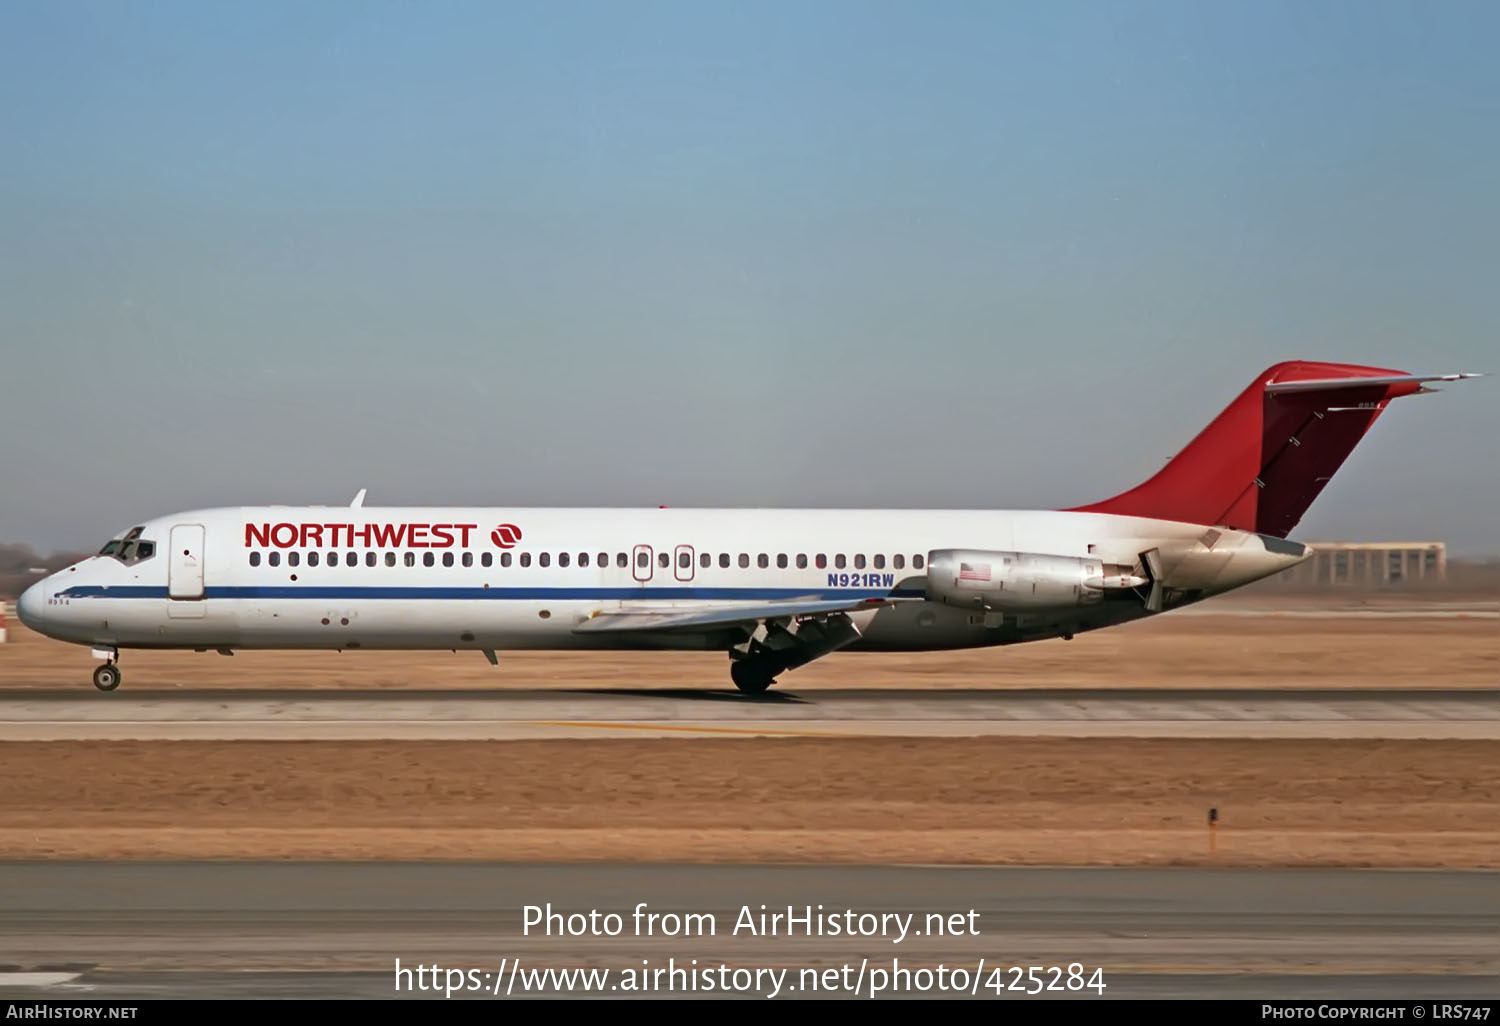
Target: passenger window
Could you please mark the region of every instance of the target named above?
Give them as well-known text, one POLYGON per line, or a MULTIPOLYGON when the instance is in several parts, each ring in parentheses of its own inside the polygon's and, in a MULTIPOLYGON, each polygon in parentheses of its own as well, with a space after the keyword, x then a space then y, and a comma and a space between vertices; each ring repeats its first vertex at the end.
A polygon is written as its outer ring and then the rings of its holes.
POLYGON ((492 567, 493 562, 493 557, 492 553, 486 552, 481 554, 481 565, 486 568, 492 567))
POLYGON ((815 556, 815 564, 818 569, 825 569, 827 566, 827 558, 825 554, 820 553, 815 556))
POLYGON ((778 568, 784 569, 788 567, 788 558, 786 554, 782 553, 777 555, 776 560, 778 568))
POLYGON ((389 567, 394 567, 397 563, 397 556, 395 552, 387 552, 385 555, 385 564, 389 567))
POLYGON ((857 569, 864 569, 866 565, 866 559, 863 553, 854 555, 854 567, 857 569))
POLYGON ((738 566, 741 568, 749 568, 749 558, 748 554, 742 553, 738 557, 738 566))
POLYGON ((808 565, 808 558, 806 554, 799 553, 796 557, 796 567, 799 569, 805 569, 808 565))
POLYGON ((913 556, 912 565, 914 569, 922 569, 924 565, 924 557, 919 554, 913 556))
POLYGON ((475 561, 472 553, 467 551, 462 554, 461 560, 463 567, 471 567, 475 561))
POLYGON ((628 554, 622 552, 617 553, 616 564, 619 568, 627 568, 629 564, 628 554))
POLYGON ((904 555, 900 554, 895 554, 892 559, 892 565, 894 569, 899 570, 904 569, 905 561, 904 555))
POLYGON ((660 566, 665 569, 670 567, 670 555, 666 552, 661 552, 658 556, 658 562, 660 566))
POLYGON ((276 551, 271 551, 268 555, 267 559, 268 565, 274 567, 280 565, 280 553, 276 551))
POLYGON ((762 569, 768 568, 769 564, 769 559, 766 553, 760 553, 757 558, 757 566, 762 569))
POLYGON ((414 567, 416 564, 416 560, 415 553, 408 551, 404 553, 403 559, 405 567, 414 567))
POLYGON ((636 562, 638 568, 644 569, 649 567, 649 555, 644 551, 638 553, 636 562))
POLYGON ((834 564, 836 569, 844 569, 846 566, 846 558, 844 554, 840 553, 835 556, 834 564))
POLYGON ((442 554, 442 563, 444 567, 452 567, 454 564, 454 555, 451 551, 447 551, 442 554))
POLYGON ((558 567, 568 567, 570 564, 570 554, 566 552, 561 552, 558 556, 558 567))
POLYGON ((719 556, 719 566, 722 568, 728 568, 730 565, 730 556, 726 553, 721 553, 719 556))
POLYGON ((710 568, 712 561, 711 555, 707 553, 701 553, 699 559, 700 567, 705 569, 710 568))
POLYGON ((259 566, 261 562, 261 553, 257 551, 253 551, 249 553, 249 565, 253 567, 259 566))
POLYGON ((687 552, 683 552, 679 554, 678 564, 680 569, 687 569, 691 568, 692 562, 691 554, 687 552))
POLYGON ((423 553, 422 560, 424 567, 433 567, 436 562, 435 554, 430 551, 423 553))
POLYGON ((299 566, 300 560, 300 553, 296 551, 292 551, 287 553, 286 557, 287 565, 293 567, 299 566))
POLYGON ((367 567, 375 567, 377 564, 377 554, 373 551, 367 551, 365 561, 367 567))
POLYGON ((530 567, 532 560, 531 554, 528 552, 520 554, 519 565, 523 568, 530 567))
POLYGON ((543 552, 538 555, 538 565, 544 568, 549 567, 551 562, 551 555, 547 552, 543 552))
POLYGON ((873 565, 875 569, 884 569, 885 565, 885 558, 883 554, 878 554, 873 557, 873 565))
POLYGON ((607 568, 609 564, 608 552, 599 552, 596 565, 601 568, 607 568))
MULTIPOLYGON (((318 551, 312 551, 307 554, 307 565, 310 567, 318 566, 320 557, 318 551)), ((289 557, 289 565, 296 565, 291 562, 289 557)), ((296 555, 294 553, 290 555, 296 555)))
POLYGON ((578 558, 577 562, 579 567, 588 567, 590 558, 587 552, 578 553, 578 558))

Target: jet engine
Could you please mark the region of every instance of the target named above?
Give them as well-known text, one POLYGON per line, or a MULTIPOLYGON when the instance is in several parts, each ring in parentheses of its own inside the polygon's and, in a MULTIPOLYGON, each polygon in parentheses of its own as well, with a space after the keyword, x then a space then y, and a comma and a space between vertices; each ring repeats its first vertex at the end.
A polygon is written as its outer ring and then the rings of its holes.
POLYGON ((1149 583, 1146 578, 1128 572, 1129 568, 1106 564, 1097 559, 1031 553, 952 549, 931 551, 928 562, 927 585, 929 598, 957 607, 1004 611, 1021 611, 1089 605, 1100 602, 1107 590, 1138 588, 1149 583))

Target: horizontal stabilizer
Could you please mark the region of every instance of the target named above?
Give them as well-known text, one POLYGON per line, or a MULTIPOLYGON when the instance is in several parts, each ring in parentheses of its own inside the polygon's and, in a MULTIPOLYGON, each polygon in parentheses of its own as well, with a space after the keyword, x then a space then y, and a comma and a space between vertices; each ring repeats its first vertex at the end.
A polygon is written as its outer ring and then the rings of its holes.
POLYGON ((1478 373, 1465 372, 1445 375, 1395 375, 1379 377, 1357 377, 1269 382, 1265 387, 1266 394, 1276 394, 1410 384, 1420 384, 1439 381, 1454 381, 1484 376, 1478 373))

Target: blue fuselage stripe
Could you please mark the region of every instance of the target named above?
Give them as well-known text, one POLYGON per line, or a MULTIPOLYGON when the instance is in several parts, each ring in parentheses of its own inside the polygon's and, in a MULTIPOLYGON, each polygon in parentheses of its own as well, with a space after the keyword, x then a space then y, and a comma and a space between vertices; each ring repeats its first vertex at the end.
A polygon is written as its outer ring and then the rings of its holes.
MULTIPOLYGON (((227 599, 410 600, 541 600, 614 601, 637 600, 715 600, 770 601, 796 599, 815 601, 874 598, 924 598, 923 589, 842 589, 650 587, 460 587, 294 586, 232 586, 206 588, 206 599, 227 599)), ((166 586, 73 586, 57 594, 63 598, 168 599, 166 586)))

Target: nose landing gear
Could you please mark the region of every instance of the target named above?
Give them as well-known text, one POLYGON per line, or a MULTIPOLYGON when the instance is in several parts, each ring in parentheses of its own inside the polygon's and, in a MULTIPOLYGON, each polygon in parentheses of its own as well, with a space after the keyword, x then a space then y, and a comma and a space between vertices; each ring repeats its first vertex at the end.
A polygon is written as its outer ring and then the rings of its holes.
POLYGON ((107 692, 115 690, 121 682, 121 674, 117 665, 111 661, 97 666, 93 673, 93 683, 100 691, 107 692))
POLYGON ((103 692, 110 692, 116 689, 120 685, 122 677, 117 663, 118 657, 118 651, 115 647, 94 646, 93 655, 105 661, 94 670, 92 679, 96 688, 103 692))

